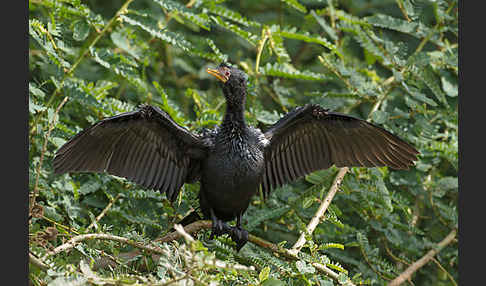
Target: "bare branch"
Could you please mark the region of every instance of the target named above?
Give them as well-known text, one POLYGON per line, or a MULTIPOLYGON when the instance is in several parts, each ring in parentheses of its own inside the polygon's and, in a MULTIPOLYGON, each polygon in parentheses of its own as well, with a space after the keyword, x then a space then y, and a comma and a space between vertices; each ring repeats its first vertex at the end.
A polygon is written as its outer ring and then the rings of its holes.
POLYGON ((412 264, 402 273, 387 285, 390 286, 395 286, 399 285, 404 282, 411 277, 413 273, 414 273, 419 269, 426 264, 438 253, 446 246, 452 242, 456 236, 457 230, 453 229, 442 241, 437 244, 437 248, 431 250, 425 255, 423 257, 412 264))
POLYGON ((43 270, 46 270, 50 268, 49 266, 42 262, 39 258, 35 257, 32 253, 29 252, 29 262, 37 266, 43 270))
POLYGON ((304 245, 306 241, 306 235, 311 235, 323 217, 325 212, 329 206, 333 198, 339 189, 339 187, 344 177, 349 170, 349 168, 345 167, 340 169, 333 182, 332 186, 331 186, 327 195, 323 201, 307 226, 305 231, 301 233, 299 238, 289 252, 296 256, 304 245))
POLYGON ((163 251, 159 247, 147 245, 142 244, 126 238, 112 235, 100 233, 96 233, 92 234, 85 234, 76 236, 72 238, 67 242, 57 247, 53 250, 48 253, 49 257, 68 250, 74 248, 77 243, 87 240, 95 239, 106 240, 111 240, 127 244, 138 248, 156 253, 163 254, 163 251))

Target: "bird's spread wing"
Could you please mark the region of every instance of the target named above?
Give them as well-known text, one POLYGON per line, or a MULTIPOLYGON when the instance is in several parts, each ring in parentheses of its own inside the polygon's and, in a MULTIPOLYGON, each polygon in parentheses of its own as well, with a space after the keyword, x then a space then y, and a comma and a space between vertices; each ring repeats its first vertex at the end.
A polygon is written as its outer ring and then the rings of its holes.
POLYGON ((269 193, 271 189, 275 188, 317 170, 329 168, 334 164, 338 167, 366 166, 364 167, 387 166, 396 169, 406 169, 413 164, 419 152, 410 145, 384 129, 360 119, 350 116, 334 112, 330 112, 317 105, 307 105, 288 113, 271 127, 264 135, 270 141, 265 150, 265 169, 262 181, 262 186, 265 196, 269 193))
POLYGON ((125 113, 105 119, 80 132, 57 151, 53 163, 55 173, 76 172, 107 172, 111 174, 126 178, 145 187, 166 192, 168 199, 175 200, 181 187, 194 170, 194 166, 197 162, 196 154, 204 154, 205 147, 201 139, 176 123, 172 119, 168 114, 158 108, 147 105, 143 105, 139 110, 125 113))

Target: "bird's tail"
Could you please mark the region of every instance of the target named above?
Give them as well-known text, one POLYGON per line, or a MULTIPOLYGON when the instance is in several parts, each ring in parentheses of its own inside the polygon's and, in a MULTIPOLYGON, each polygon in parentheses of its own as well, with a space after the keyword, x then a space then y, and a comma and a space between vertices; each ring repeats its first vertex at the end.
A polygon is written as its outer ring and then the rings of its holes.
MULTIPOLYGON (((202 219, 202 218, 199 213, 199 209, 196 209, 190 213, 177 223, 178 224, 182 225, 183 227, 188 225, 192 223, 202 219)), ((176 230, 173 228, 171 228, 169 232, 173 232, 176 230)))

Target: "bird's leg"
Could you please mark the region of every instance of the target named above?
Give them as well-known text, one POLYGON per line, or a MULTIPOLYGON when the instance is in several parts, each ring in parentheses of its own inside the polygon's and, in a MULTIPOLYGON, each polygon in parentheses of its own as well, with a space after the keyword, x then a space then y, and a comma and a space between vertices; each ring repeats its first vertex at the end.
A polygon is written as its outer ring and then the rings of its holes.
POLYGON ((241 227, 242 212, 237 217, 237 221, 236 226, 231 229, 231 236, 232 240, 236 243, 237 252, 238 251, 245 245, 248 240, 248 231, 247 231, 241 227))
POLYGON ((218 218, 216 216, 212 208, 211 207, 210 211, 212 223, 212 228, 211 232, 210 239, 212 239, 216 236, 218 236, 222 235, 226 233, 231 235, 231 229, 228 225, 218 218))

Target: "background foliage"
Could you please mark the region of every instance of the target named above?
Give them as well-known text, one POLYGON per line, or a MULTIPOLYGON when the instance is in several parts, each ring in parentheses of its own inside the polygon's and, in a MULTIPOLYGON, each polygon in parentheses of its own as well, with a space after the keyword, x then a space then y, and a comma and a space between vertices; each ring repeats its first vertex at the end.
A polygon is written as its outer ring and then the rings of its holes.
MULTIPOLYGON (((129 0, 125 1, 29 0, 29 181, 32 215, 29 224, 30 252, 48 266, 48 270, 31 264, 29 279, 35 285, 131 284, 238 285, 329 285, 348 284, 383 285, 397 276, 457 227, 458 219, 458 7, 457 0, 343 0, 227 1, 129 0), (148 252, 123 260, 120 255, 134 249, 127 244, 106 240, 93 240, 80 243, 72 250, 52 255, 47 253, 74 236, 85 233, 103 233, 127 238, 134 242, 147 243, 167 233, 171 226, 197 207, 198 184, 185 185, 176 204, 171 205, 164 194, 144 189, 121 178, 103 174, 77 174, 54 176, 51 163, 55 151, 73 135, 102 118, 133 110, 142 102, 160 106, 179 123, 194 131, 212 127, 221 121, 224 102, 218 83, 205 72, 206 67, 228 60, 247 72, 250 81, 246 115, 249 122, 263 129, 293 107, 309 103, 318 103, 327 108, 370 119, 410 142, 421 152, 416 167, 404 172, 385 168, 352 168, 345 178, 323 221, 308 240, 298 260, 290 260, 249 242, 238 254, 233 250, 231 241, 224 237, 210 241, 207 231, 198 232, 196 243, 187 244, 182 240, 158 245, 167 253, 155 261, 148 252), (314 267, 312 262, 320 262, 340 275, 332 279, 314 267), (118 262, 108 267, 98 267, 99 260, 114 256, 118 262), (223 268, 207 261, 226 262, 223 268), (242 265, 254 268, 241 270, 242 265)), ((315 212, 337 172, 334 167, 310 175, 276 191, 265 201, 256 195, 243 220, 250 233, 284 247, 291 247, 315 212)), ((458 245, 456 240, 413 275, 410 285, 458 285, 458 245)))

